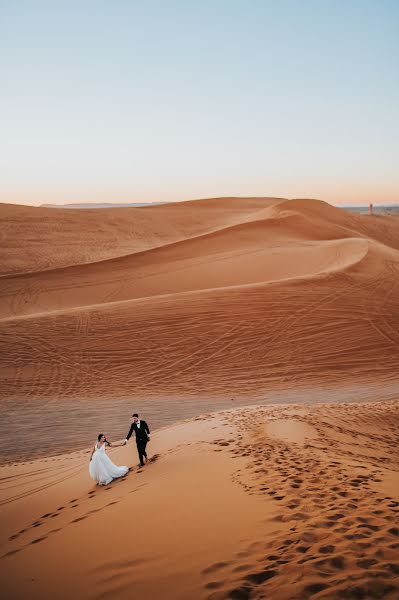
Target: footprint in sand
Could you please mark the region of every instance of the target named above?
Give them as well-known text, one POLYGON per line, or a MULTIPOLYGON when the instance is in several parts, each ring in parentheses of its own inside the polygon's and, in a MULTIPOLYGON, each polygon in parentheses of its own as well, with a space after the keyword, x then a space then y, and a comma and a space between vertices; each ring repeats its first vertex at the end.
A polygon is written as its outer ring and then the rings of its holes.
POLYGON ((88 515, 83 515, 85 516, 82 516, 72 520, 71 523, 74 523, 79 522, 86 519, 87 517, 88 519, 88 515))
POLYGON ((31 545, 39 543, 44 540, 47 539, 47 536, 42 536, 44 537, 36 538, 36 539, 31 541, 29 545, 31 545))
POLYGON ((225 568, 226 567, 230 565, 232 563, 229 561, 223 561, 212 564, 204 569, 203 569, 201 573, 205 575, 213 573, 225 568))

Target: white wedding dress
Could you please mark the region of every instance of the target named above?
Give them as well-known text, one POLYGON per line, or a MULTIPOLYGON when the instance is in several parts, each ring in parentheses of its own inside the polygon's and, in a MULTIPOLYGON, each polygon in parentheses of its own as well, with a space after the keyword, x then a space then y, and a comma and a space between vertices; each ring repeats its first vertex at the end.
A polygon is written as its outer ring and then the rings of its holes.
POLYGON ((127 474, 129 468, 126 466, 119 467, 114 464, 107 455, 105 451, 105 442, 100 446, 96 443, 94 452, 91 460, 89 464, 89 472, 92 479, 100 485, 106 485, 116 478, 122 477, 127 474))

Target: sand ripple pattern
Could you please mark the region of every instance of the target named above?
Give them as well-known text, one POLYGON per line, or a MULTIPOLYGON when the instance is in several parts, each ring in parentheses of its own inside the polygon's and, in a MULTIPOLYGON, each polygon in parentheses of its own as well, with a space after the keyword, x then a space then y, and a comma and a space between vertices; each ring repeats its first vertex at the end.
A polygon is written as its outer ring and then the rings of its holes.
MULTIPOLYGON (((16 421, 24 436, 31 426, 43 427, 42 412, 50 417, 40 439, 49 452, 59 450, 49 422, 57 423, 69 435, 68 407, 79 405, 79 422, 68 441, 76 448, 88 446, 97 427, 97 417, 114 407, 114 413, 129 415, 132 403, 141 410, 151 410, 157 426, 167 424, 165 403, 169 404, 175 420, 196 414, 194 408, 203 402, 205 410, 228 405, 231 401, 246 402, 275 401, 277 392, 288 395, 301 390, 372 385, 379 387, 379 397, 389 397, 398 392, 399 346, 399 219, 393 216, 355 215, 315 200, 293 200, 258 198, 221 198, 144 208, 85 210, 40 209, 1 205, 2 233, 1 246, 6 254, 0 292, 0 399, 9 434, 2 442, 11 452, 8 458, 19 460, 13 440, 20 434, 9 425, 16 421), (21 406, 26 410, 20 422, 21 406)), ((118 424, 111 414, 110 428, 123 436, 118 424)), ((359 392, 357 400, 368 399, 359 392)))

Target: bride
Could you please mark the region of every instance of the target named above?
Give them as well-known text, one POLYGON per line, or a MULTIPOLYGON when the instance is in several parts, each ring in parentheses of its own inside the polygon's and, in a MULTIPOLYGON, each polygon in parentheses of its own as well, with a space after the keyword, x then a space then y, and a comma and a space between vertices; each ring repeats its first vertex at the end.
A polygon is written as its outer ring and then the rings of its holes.
MULTIPOLYGON (((113 479, 125 476, 130 469, 126 466, 119 467, 114 464, 107 455, 105 451, 105 446, 109 444, 110 448, 112 444, 107 441, 105 435, 101 433, 98 435, 98 439, 92 451, 89 466, 89 472, 92 479, 96 481, 100 485, 108 485, 113 479)), ((114 444, 113 447, 124 445, 122 444, 114 444)))

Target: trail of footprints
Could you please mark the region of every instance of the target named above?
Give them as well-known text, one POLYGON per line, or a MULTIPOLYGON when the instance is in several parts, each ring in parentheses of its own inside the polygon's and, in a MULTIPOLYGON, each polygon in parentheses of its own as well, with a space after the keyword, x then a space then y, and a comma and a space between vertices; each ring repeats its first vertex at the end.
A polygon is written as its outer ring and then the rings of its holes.
MULTIPOLYGON (((94 490, 86 495, 77 499, 70 500, 66 506, 58 507, 54 512, 46 513, 42 515, 25 528, 10 536, 9 539, 10 542, 17 540, 22 536, 24 538, 34 538, 7 552, 2 556, 7 556, 18 553, 28 546, 39 543, 45 540, 53 534, 61 531, 64 527, 83 520, 87 518, 91 515, 107 508, 107 507, 118 503, 120 499, 115 500, 100 507, 91 510, 87 510, 86 502, 97 498, 98 493, 94 490), (51 528, 50 524, 52 519, 55 519, 59 517, 64 517, 62 527, 58 528, 51 528), (72 511, 83 506, 85 512, 74 518, 69 518, 73 516, 72 511), (45 535, 34 537, 32 534, 35 529, 39 533, 38 527, 45 529, 45 535), (64 521, 68 512, 69 521, 64 521)), ((111 486, 106 486, 103 491, 112 490, 111 486)), ((122 479, 117 482, 121 483, 125 480, 122 479)))
MULTIPOLYGON (((104 503, 103 493, 112 490, 116 491, 118 486, 127 481, 130 473, 134 470, 131 470, 126 476, 115 480, 110 484, 102 488, 97 488, 92 490, 80 498, 74 498, 68 501, 67 505, 58 507, 54 511, 43 514, 24 528, 9 537, 9 541, 12 545, 15 541, 17 545, 10 550, 3 554, 1 558, 13 555, 22 551, 29 546, 37 544, 47 539, 52 535, 60 531, 67 527, 84 520, 95 514, 119 503, 126 497, 126 493, 117 497, 113 498, 110 502, 104 503), (57 519, 62 522, 60 527, 52 527, 52 523, 57 524, 57 519), (90 500, 94 500, 93 504, 95 508, 91 508, 90 500), (96 500, 101 501, 97 507, 96 500), (43 534, 38 533, 43 529, 43 534)), ((145 483, 140 483, 133 488, 126 491, 128 495, 136 492, 146 485, 145 483)), ((151 457, 149 462, 154 464, 161 456, 157 454, 151 457)), ((143 469, 139 468, 133 471, 135 475, 143 473, 143 469)))
MULTIPOLYGON (((242 413, 238 439, 215 440, 216 451, 230 451, 234 457, 245 456, 250 460, 249 470, 237 470, 233 479, 250 494, 263 495, 274 500, 280 509, 275 519, 282 527, 269 542, 256 541, 227 561, 211 565, 202 572, 209 600, 263 598, 268 600, 337 599, 399 598, 399 502, 388 496, 383 496, 372 489, 374 482, 380 481, 379 456, 367 458, 350 450, 334 438, 334 430, 329 423, 320 423, 315 416, 297 414, 294 418, 311 424, 319 433, 319 437, 301 445, 267 437, 260 430, 260 423, 265 421, 265 417, 287 418, 285 408, 272 410, 256 409, 242 413)), ((391 429, 392 437, 372 435, 368 448, 378 445, 378 449, 392 469, 398 470, 398 456, 393 451, 393 446, 398 438, 399 422, 397 417, 384 426, 391 429)), ((342 416, 349 421, 356 407, 331 407, 331 413, 338 422, 342 416)), ((346 431, 344 427, 336 426, 337 431, 346 431)), ((226 420, 232 419, 226 412, 226 420)), ((237 412, 234 419, 237 425, 237 412)))

